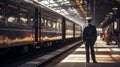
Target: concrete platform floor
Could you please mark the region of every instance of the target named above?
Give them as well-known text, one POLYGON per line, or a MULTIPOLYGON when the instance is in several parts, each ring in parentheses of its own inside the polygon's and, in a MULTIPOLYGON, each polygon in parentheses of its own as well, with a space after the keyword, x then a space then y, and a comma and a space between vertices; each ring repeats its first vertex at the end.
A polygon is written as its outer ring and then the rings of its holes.
POLYGON ((120 67, 120 48, 116 47, 118 46, 113 44, 107 45, 106 45, 104 41, 98 40, 97 39, 95 46, 96 59, 98 63, 93 63, 91 59, 90 62, 91 63, 86 63, 85 48, 84 44, 78 48, 73 52, 69 55, 56 65, 53 67, 120 67))

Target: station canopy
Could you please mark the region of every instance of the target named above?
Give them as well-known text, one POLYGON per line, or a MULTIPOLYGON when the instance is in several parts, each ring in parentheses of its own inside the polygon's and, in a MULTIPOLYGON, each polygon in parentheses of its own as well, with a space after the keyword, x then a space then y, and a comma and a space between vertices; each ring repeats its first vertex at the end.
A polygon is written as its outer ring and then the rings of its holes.
POLYGON ((58 13, 59 13, 73 21, 81 25, 83 25, 85 22, 85 17, 84 19, 85 15, 85 12, 81 4, 81 1, 83 0, 79 1, 81 0, 21 0, 27 2, 32 2, 30 1, 36 2, 46 7, 51 9, 52 10, 53 10, 58 13))

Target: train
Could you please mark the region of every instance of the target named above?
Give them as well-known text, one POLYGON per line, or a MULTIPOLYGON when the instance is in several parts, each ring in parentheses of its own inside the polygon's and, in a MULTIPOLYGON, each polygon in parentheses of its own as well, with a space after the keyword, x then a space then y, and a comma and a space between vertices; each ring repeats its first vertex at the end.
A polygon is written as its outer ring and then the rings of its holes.
POLYGON ((32 48, 38 49, 42 48, 55 46, 60 45, 64 45, 67 43, 78 41, 81 39, 82 29, 81 25, 80 25, 60 14, 44 6, 37 4, 39 3, 35 3, 21 2, 16 2, 19 0, 0 0, 0 55, 2 55, 10 52, 11 50, 14 54, 14 52, 21 53, 21 52, 24 53, 28 52, 31 48, 34 49, 32 48))

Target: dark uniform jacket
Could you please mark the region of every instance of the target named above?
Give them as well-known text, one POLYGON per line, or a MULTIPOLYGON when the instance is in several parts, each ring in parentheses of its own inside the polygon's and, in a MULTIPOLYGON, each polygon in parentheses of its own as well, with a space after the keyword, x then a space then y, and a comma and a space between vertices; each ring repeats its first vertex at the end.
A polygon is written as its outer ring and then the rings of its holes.
POLYGON ((95 42, 97 38, 97 34, 96 27, 93 25, 90 24, 84 28, 83 35, 83 41, 86 42, 95 42))

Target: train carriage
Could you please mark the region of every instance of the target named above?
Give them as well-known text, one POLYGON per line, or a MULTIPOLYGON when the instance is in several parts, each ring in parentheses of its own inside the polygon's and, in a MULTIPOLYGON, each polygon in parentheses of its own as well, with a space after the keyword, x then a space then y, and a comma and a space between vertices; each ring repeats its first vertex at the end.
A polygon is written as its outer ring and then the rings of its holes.
POLYGON ((16 51, 24 53, 28 52, 31 48, 31 46, 37 48, 60 45, 73 41, 76 41, 80 39, 81 37, 81 33, 82 29, 81 26, 72 21, 65 17, 61 15, 50 9, 36 3, 35 4, 31 3, 21 2, 17 2, 13 0, 1 0, 0 3, 0 49, 1 55, 2 53, 3 52, 9 52, 9 50, 16 51), (7 51, 6 50, 7 48, 7 51))

